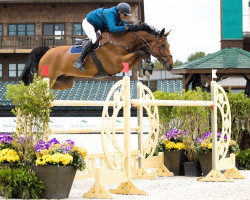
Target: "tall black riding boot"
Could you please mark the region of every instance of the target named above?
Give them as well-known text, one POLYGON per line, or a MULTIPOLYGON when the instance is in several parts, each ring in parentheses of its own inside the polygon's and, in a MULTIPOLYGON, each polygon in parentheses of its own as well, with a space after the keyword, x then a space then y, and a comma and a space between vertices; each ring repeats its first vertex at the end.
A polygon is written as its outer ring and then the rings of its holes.
POLYGON ((90 40, 89 40, 85 43, 86 44, 82 46, 82 51, 80 56, 74 64, 74 68, 75 67, 80 71, 85 71, 84 64, 85 66, 85 62, 84 59, 87 55, 89 51, 93 45, 92 41, 90 40))

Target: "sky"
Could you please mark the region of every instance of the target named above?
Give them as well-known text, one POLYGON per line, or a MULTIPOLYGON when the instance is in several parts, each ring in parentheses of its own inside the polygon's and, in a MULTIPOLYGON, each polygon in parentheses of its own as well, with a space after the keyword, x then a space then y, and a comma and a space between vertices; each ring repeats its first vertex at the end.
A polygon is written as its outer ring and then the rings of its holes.
MULTIPOLYGON (((172 30, 168 37, 168 41, 170 45, 170 51, 173 56, 174 62, 177 59, 183 62, 187 61, 188 56, 197 52, 202 51, 206 53, 214 53, 220 50, 221 31, 220 26, 220 0, 144 0, 145 20, 148 24, 160 30, 165 27, 166 31, 172 30)), ((248 0, 243 0, 243 5, 246 5, 248 0)), ((243 16, 244 14, 244 8, 243 10, 243 16)))

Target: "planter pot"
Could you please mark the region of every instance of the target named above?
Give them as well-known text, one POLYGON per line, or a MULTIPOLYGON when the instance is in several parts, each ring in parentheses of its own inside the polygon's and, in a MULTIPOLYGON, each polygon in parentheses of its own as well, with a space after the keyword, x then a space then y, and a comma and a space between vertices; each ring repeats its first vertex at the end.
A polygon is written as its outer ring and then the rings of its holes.
MULTIPOLYGON (((198 156, 202 171, 203 176, 206 176, 212 169, 212 152, 208 152, 207 154, 199 154, 198 156)), ((229 158, 230 157, 230 153, 229 152, 226 154, 226 158, 229 158)), ((226 171, 224 170, 220 172, 224 173, 226 171)))
POLYGON ((40 180, 44 182, 45 187, 44 196, 45 199, 55 199, 68 198, 76 172, 76 168, 72 166, 55 166, 51 165, 45 166, 40 166, 32 165, 32 169, 36 172, 37 176, 40 180))
POLYGON ((202 175, 202 172, 201 167, 199 162, 198 161, 196 162, 184 162, 184 168, 185 176, 192 177, 198 177, 202 175))
POLYGON ((212 152, 208 152, 207 154, 199 154, 198 156, 200 164, 202 171, 202 175, 205 176, 212 170, 212 152))
POLYGON ((184 153, 183 151, 165 151, 164 154, 164 163, 168 170, 174 173, 174 175, 185 175, 184 171, 184 167, 183 163, 188 161, 188 159, 184 153))

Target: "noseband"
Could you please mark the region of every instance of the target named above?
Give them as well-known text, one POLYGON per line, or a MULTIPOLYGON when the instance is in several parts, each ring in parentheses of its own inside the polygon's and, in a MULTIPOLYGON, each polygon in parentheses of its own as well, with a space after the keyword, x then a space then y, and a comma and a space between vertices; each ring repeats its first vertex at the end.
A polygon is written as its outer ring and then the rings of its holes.
POLYGON ((171 56, 173 55, 169 54, 164 55, 162 51, 162 48, 159 42, 160 39, 165 39, 167 38, 163 38, 158 36, 156 37, 156 41, 160 55, 161 56, 157 56, 155 52, 153 50, 150 45, 141 35, 136 32, 133 32, 136 36, 141 42, 143 45, 143 47, 147 47, 146 48, 150 54, 156 58, 160 63, 165 64, 173 57, 171 56))

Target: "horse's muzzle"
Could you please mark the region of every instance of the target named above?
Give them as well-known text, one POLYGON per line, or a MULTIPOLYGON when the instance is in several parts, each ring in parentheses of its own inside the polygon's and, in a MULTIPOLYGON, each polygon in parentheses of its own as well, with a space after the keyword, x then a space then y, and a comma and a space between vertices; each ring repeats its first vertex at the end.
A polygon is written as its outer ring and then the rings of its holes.
POLYGON ((165 69, 167 69, 167 71, 171 71, 173 67, 173 66, 172 62, 169 61, 172 61, 172 55, 169 59, 163 58, 161 63, 164 65, 165 69))

